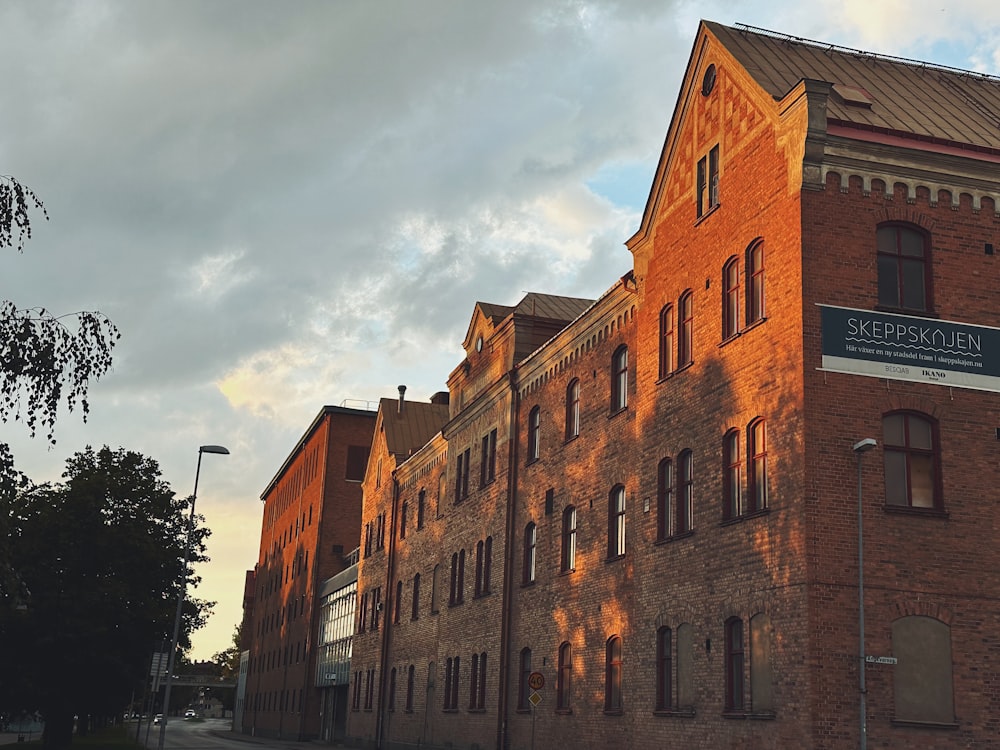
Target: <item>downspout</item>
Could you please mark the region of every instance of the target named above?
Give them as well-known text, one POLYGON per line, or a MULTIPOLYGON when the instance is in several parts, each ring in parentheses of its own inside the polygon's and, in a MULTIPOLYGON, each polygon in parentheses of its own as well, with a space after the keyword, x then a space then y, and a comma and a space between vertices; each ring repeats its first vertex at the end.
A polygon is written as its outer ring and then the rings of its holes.
POLYGON ((499 677, 499 705, 496 750, 506 750, 509 746, 508 732, 509 704, 508 689, 511 664, 512 603, 514 596, 514 571, 515 557, 514 553, 518 471, 519 417, 518 371, 516 363, 508 373, 511 397, 508 444, 508 470, 503 592, 500 642, 501 666, 499 677))
POLYGON ((379 686, 376 720, 376 748, 383 749, 387 703, 385 699, 388 671, 387 664, 390 651, 391 640, 392 616, 395 610, 394 589, 396 554, 396 537, 397 503, 400 493, 396 470, 392 470, 392 498, 389 521, 389 541, 387 553, 386 576, 386 593, 384 599, 380 655, 379 686))

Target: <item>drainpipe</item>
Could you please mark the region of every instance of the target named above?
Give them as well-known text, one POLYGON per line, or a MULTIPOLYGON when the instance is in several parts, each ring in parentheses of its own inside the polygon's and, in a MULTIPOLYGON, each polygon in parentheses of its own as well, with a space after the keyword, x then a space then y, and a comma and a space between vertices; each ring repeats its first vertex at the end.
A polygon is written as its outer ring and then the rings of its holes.
POLYGON ((509 708, 509 679, 511 668, 511 655, 512 605, 515 583, 515 529, 518 475, 519 417, 518 371, 516 364, 508 374, 511 397, 508 444, 508 472, 504 567, 504 577, 500 642, 501 666, 499 677, 499 702, 497 736, 497 750, 506 750, 509 746, 508 730, 509 708))

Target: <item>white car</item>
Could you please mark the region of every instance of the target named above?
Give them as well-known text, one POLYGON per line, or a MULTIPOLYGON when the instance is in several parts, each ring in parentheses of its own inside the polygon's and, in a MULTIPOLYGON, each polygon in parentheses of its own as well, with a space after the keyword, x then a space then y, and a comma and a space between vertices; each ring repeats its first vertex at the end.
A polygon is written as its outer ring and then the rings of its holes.
POLYGON ((163 718, 163 714, 156 714, 153 720, 153 725, 157 725, 161 724, 163 718))
POLYGON ((184 718, 186 719, 195 718, 197 717, 197 713, 193 709, 189 709, 185 711, 184 718))

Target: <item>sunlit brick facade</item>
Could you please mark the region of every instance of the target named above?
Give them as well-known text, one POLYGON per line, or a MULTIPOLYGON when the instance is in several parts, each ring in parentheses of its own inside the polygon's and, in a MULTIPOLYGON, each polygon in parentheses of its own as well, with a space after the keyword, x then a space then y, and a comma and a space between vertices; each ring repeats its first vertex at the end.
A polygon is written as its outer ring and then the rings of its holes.
MULTIPOLYGON (((363 746, 664 748, 855 748, 865 735, 872 748, 990 748, 999 736, 1000 612, 994 487, 1000 482, 1000 306, 996 305, 1000 86, 997 80, 706 22, 701 24, 640 227, 627 242, 633 266, 594 301, 531 293, 513 307, 477 303, 463 344, 466 356, 448 378, 450 405, 417 433, 377 429, 364 485, 363 548, 347 739, 363 746)), ((379 424, 407 423, 411 401, 384 399, 379 424)))

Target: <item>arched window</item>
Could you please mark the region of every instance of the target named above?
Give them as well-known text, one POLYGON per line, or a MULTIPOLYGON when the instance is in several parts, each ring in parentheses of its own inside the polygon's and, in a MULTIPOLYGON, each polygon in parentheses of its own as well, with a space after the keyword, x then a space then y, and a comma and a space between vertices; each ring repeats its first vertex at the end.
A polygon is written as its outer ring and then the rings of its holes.
POLYGON ((723 446, 723 490, 724 494, 723 503, 723 518, 727 520, 739 517, 743 512, 741 491, 742 483, 742 467, 739 430, 731 429, 724 435, 723 446))
POLYGON ((657 473, 657 540, 662 541, 672 536, 673 488, 672 463, 668 457, 659 462, 657 473))
POLYGON ((628 400, 628 350, 626 346, 621 346, 615 352, 612 358, 611 403, 611 412, 617 412, 627 408, 628 400))
POLYGON ((748 439, 747 454, 748 459, 747 508, 748 512, 763 510, 768 507, 767 450, 765 421, 759 418, 750 423, 747 430, 748 439))
POLYGON ((677 510, 674 534, 680 534, 691 530, 692 526, 693 502, 693 454, 689 448, 679 453, 677 461, 678 466, 677 489, 677 510))
POLYGON ((931 309, 928 239, 925 234, 910 226, 893 224, 878 227, 877 234, 878 285, 878 302, 880 306, 899 310, 920 312, 931 309))
POLYGON ((626 494, 625 487, 621 485, 616 485, 609 494, 608 511, 608 558, 612 559, 624 556, 626 551, 626 494))
POLYGON ((740 329, 740 319, 743 311, 740 302, 740 286, 739 259, 734 256, 727 261, 723 268, 722 275, 722 339, 726 340, 736 335, 740 329))
POLYGON ((673 306, 668 304, 661 309, 659 319, 659 368, 658 372, 659 378, 665 378, 673 372, 674 368, 674 313, 673 306))
POLYGON ((420 573, 415 573, 413 580, 412 594, 411 615, 411 619, 414 620, 418 619, 419 615, 420 576, 420 573))
POLYGON ((748 326, 765 318, 764 257, 764 244, 762 240, 757 240, 747 247, 745 265, 746 297, 746 321, 748 326))
POLYGON ((535 406, 530 410, 528 419, 527 454, 526 456, 528 463, 538 460, 540 456, 540 406, 535 406))
POLYGON ((623 707, 622 696, 622 639, 618 636, 613 636, 606 642, 605 683, 605 711, 612 712, 621 712, 623 707))
POLYGON ((523 556, 522 579, 522 584, 528 584, 534 582, 536 569, 536 558, 537 528, 534 522, 530 522, 525 526, 524 537, 523 556))
POLYGON ((579 379, 573 379, 567 388, 566 399, 566 413, 565 436, 566 440, 569 440, 580 435, 580 383, 579 379))
POLYGON ((564 509, 562 517, 561 560, 561 572, 568 572, 575 569, 577 523, 576 508, 572 505, 564 509))
POLYGON ((883 416, 883 448, 885 472, 885 494, 887 506, 933 509, 942 507, 938 476, 939 454, 936 425, 931 419, 921 414, 906 412, 895 412, 883 416))
POLYGON ((403 588, 403 584, 402 581, 397 581, 395 601, 393 603, 393 621, 395 624, 399 624, 401 616, 401 604, 403 588))
POLYGON ((668 711, 673 708, 672 671, 672 630, 666 626, 658 628, 656 636, 656 697, 655 710, 668 711))
POLYGON ((407 501, 403 501, 400 508, 399 529, 399 537, 402 541, 406 537, 407 523, 408 503, 407 501))
POLYGON ((725 621, 725 709, 729 711, 742 711, 744 707, 744 662, 743 623, 741 619, 734 617, 725 621))
POLYGON ((678 304, 678 327, 679 325, 677 348, 678 353, 677 360, 677 368, 683 368, 693 362, 693 293, 689 290, 681 295, 678 304))
POLYGON ((528 680, 532 672, 531 648, 525 647, 520 651, 519 668, 518 698, 517 707, 518 710, 529 710, 531 706, 528 700, 532 690, 528 684, 528 680))
POLYGON ((565 642, 560 645, 558 655, 556 695, 556 711, 569 711, 571 707, 572 649, 570 642, 565 642))
POLYGON ((390 671, 388 693, 388 711, 395 711, 396 695, 396 691, 397 671, 394 666, 390 671))
POLYGON ((438 613, 439 609, 439 587, 440 565, 436 563, 432 571, 431 608, 431 613, 434 614, 438 613))
POLYGON ((413 712, 414 681, 415 679, 415 669, 414 665, 410 665, 408 668, 405 707, 405 712, 413 712))

